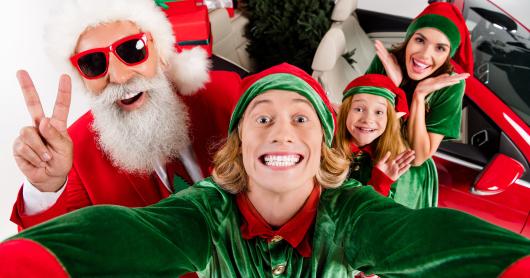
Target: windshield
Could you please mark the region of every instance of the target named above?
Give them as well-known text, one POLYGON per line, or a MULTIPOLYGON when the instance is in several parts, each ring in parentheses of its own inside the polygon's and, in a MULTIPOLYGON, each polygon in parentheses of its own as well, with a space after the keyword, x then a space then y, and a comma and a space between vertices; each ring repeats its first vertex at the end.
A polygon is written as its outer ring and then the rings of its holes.
POLYGON ((463 14, 466 19, 466 23, 470 31, 474 55, 475 76, 481 81, 517 114, 530 127, 530 34, 524 26, 513 20, 502 11, 487 1, 479 0, 468 0, 463 14))

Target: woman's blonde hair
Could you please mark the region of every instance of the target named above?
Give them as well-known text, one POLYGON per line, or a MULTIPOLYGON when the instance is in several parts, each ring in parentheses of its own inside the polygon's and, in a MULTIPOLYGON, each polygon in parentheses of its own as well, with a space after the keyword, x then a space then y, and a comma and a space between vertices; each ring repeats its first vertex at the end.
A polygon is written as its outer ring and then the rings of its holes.
MULTIPOLYGON (((388 152, 390 152, 390 159, 394 158, 406 149, 406 143, 402 136, 401 131, 400 119, 397 118, 393 105, 389 101, 385 99, 387 103, 387 123, 384 131, 380 137, 376 139, 377 141, 373 161, 378 161, 388 152)), ((348 132, 346 121, 352 105, 353 96, 348 96, 342 103, 339 115, 337 133, 334 142, 334 146, 343 157, 351 161, 352 155, 350 144, 352 143, 352 137, 349 131, 348 132)))
MULTIPOLYGON (((240 192, 246 192, 248 189, 248 177, 243 164, 241 148, 241 140, 239 134, 238 129, 230 133, 225 143, 214 156, 213 163, 214 167, 212 175, 215 182, 225 190, 231 193, 236 194, 240 192)), ((327 146, 323 137, 321 154, 320 167, 315 176, 316 181, 325 188, 334 188, 340 186, 346 178, 348 173, 349 161, 335 150, 327 146)))

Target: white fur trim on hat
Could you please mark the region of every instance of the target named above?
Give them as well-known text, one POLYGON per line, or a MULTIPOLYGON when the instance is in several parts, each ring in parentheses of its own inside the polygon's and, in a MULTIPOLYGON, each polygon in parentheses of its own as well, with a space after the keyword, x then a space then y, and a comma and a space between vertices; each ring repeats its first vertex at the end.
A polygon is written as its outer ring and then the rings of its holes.
POLYGON ((187 70, 174 71, 169 74, 178 89, 183 88, 188 93, 196 91, 204 86, 204 82, 209 80, 203 76, 208 76, 208 57, 199 51, 185 50, 177 54, 174 47, 176 40, 171 25, 166 16, 153 0, 59 0, 58 10, 51 14, 45 32, 45 48, 52 61, 61 69, 80 81, 80 76, 68 59, 74 54, 78 41, 79 36, 89 27, 94 27, 100 24, 121 21, 130 21, 136 24, 142 31, 151 33, 156 48, 162 60, 176 66, 173 70, 183 67, 187 70))

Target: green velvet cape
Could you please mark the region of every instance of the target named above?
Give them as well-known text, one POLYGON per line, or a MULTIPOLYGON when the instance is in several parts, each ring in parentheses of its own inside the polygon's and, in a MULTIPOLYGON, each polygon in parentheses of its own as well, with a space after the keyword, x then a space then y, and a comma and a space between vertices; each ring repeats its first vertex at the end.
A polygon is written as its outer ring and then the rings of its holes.
POLYGON ((530 253, 530 240, 457 211, 433 208, 414 210, 402 206, 352 179, 337 189, 322 190, 315 225, 312 230, 312 257, 304 258, 284 241, 273 243, 260 238, 244 240, 240 234, 241 217, 235 201, 235 196, 224 191, 209 178, 154 205, 143 208, 128 208, 116 206, 91 206, 65 215, 27 230, 14 237, 32 240, 44 246, 54 254, 72 277, 100 276, 121 277, 176 277, 180 274, 195 271, 206 277, 273 277, 272 270, 278 265, 285 265, 284 277, 352 277, 355 269, 385 277, 494 277, 516 260, 530 253))

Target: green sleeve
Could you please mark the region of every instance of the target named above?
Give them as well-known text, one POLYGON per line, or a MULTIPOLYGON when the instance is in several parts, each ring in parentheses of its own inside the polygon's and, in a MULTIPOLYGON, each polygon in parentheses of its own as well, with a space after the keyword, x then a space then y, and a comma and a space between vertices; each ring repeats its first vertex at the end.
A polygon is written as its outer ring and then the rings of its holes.
POLYGON ((375 56, 365 73, 366 74, 386 74, 386 72, 382 63, 377 55, 375 55, 375 56))
POLYGON ((460 131, 462 112, 462 104, 465 87, 465 81, 463 80, 459 83, 434 92, 427 98, 426 125, 427 131, 433 133, 444 135, 445 139, 457 139, 460 135, 460 131))
POLYGON ((151 276, 176 277, 181 274, 192 272, 205 268, 211 254, 210 230, 203 215, 190 199, 191 187, 154 205, 143 208, 128 208, 116 206, 96 206, 84 208, 34 227, 19 234, 13 238, 25 238, 41 244, 55 255, 71 277, 90 277, 101 276, 114 277, 151 276))
POLYGON ((382 277, 495 277, 516 260, 530 254, 530 241, 519 235, 485 222, 467 214, 453 210, 436 208, 429 208, 417 210, 408 209, 381 196, 368 187, 358 187, 343 193, 340 197, 342 204, 351 204, 349 214, 345 213, 344 231, 345 239, 344 245, 346 257, 352 267, 369 274, 374 273, 382 277))

